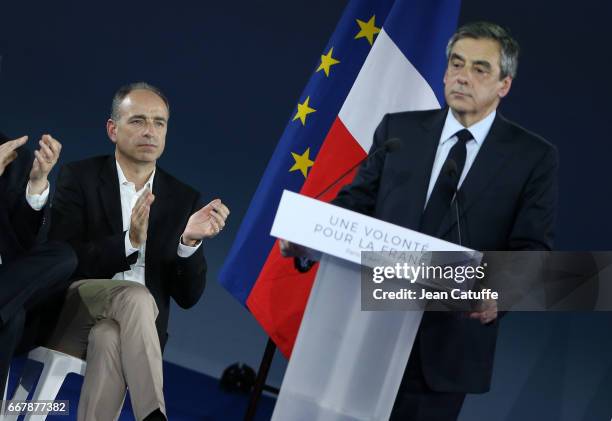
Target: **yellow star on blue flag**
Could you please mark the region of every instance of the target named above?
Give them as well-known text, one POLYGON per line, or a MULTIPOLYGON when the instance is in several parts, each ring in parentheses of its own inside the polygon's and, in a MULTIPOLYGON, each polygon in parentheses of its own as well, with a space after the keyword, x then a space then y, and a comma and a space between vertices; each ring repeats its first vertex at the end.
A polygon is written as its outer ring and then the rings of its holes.
POLYGON ((316 110, 310 107, 309 105, 310 97, 308 96, 304 102, 303 104, 298 103, 297 108, 298 108, 297 112, 292 121, 298 120, 299 118, 303 126, 305 125, 307 115, 316 111, 316 110))
POLYGON ((296 171, 298 170, 302 172, 305 179, 308 174, 308 169, 314 165, 314 161, 310 160, 309 156, 310 152, 310 148, 307 148, 304 153, 300 155, 296 153, 291 152, 293 158, 295 162, 289 171, 290 172, 296 171))
POLYGON ((331 47, 328 53, 324 55, 321 55, 321 63, 317 69, 316 72, 323 70, 326 76, 328 77, 329 75, 330 70, 331 66, 338 64, 340 61, 332 57, 333 51, 333 47, 331 47))
POLYGON ((356 18, 356 20, 360 28, 359 33, 355 37, 355 39, 363 38, 367 39, 370 45, 373 45, 374 40, 374 36, 380 32, 381 28, 375 26, 375 14, 366 22, 356 18))

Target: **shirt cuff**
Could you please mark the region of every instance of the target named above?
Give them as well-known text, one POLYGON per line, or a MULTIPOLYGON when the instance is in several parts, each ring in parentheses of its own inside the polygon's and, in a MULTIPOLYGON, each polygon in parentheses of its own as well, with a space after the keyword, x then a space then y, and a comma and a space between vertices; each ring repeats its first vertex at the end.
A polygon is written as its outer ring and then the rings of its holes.
POLYGON ((127 257, 134 253, 139 251, 140 249, 133 246, 129 238, 129 231, 128 229, 125 233, 125 240, 124 240, 126 256, 127 257))
POLYGON ((50 189, 50 185, 51 184, 47 183, 47 188, 40 194, 33 195, 29 193, 30 191, 30 182, 28 182, 26 190, 26 200, 33 210, 39 211, 45 206, 49 196, 50 189))
POLYGON ((194 246, 189 246, 182 244, 179 239, 179 242, 177 252, 178 256, 183 258, 187 258, 192 256, 202 244, 202 241, 200 241, 194 246))

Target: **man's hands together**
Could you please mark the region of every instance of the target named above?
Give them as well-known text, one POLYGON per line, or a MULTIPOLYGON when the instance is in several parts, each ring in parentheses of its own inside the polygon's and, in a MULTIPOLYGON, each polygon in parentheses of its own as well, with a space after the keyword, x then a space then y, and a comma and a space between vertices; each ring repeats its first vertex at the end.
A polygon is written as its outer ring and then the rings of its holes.
POLYGON ((137 200, 132 210, 130 224, 129 239, 132 245, 136 248, 138 248, 146 242, 149 219, 150 209, 155 197, 151 191, 147 188, 140 196, 137 200))
MULTIPOLYGON (((211 238, 217 235, 223 228, 230 211, 219 199, 215 199, 191 216, 181 237, 181 241, 184 245, 193 246, 205 238, 211 238)), ((131 243, 136 249, 146 242, 149 219, 150 209, 155 197, 151 191, 146 190, 138 199, 132 210, 129 237, 131 243)))

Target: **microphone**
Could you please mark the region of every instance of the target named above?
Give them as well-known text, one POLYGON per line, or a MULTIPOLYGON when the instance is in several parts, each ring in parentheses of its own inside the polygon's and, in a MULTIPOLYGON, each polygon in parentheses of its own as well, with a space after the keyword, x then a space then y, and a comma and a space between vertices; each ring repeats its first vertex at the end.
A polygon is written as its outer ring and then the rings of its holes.
MULTIPOLYGON (((313 198, 318 199, 326 193, 357 167, 377 154, 384 151, 386 153, 394 152, 401 148, 401 142, 399 138, 391 138, 387 140, 378 148, 351 167, 329 185, 322 191, 313 198)), ((294 267, 301 273, 308 272, 315 262, 305 257, 294 257, 294 267)))
POLYGON ((458 167, 456 162, 452 159, 447 159, 443 166, 442 171, 445 174, 452 180, 457 179, 457 183, 453 182, 453 186, 455 186, 452 199, 451 200, 451 206, 455 203, 455 210, 456 218, 458 229, 458 235, 459 245, 462 245, 461 224, 460 226, 459 208, 458 185, 460 175, 458 173, 458 167))
MULTIPOLYGON (((351 167, 329 185, 322 191, 313 198, 318 199, 326 193, 337 184, 345 177, 364 162, 370 159, 376 155, 381 152, 390 153, 394 152, 401 148, 401 142, 399 138, 391 138, 387 140, 379 147, 373 152, 369 154, 351 167)), ((456 163, 455 166, 456 169, 456 163)))

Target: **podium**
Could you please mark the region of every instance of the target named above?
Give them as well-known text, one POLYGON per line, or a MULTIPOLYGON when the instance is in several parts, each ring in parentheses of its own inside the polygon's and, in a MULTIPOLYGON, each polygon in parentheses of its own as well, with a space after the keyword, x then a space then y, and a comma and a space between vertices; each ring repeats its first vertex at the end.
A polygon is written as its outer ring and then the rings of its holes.
POLYGON ((397 250, 402 251, 456 251, 478 253, 454 244, 285 190, 282 197, 270 235, 302 245, 321 254, 320 266, 310 294, 294 348, 285 374, 272 418, 273 421, 381 421, 389 418, 423 313, 423 307, 408 311, 361 311, 361 251, 397 250))

